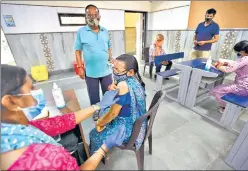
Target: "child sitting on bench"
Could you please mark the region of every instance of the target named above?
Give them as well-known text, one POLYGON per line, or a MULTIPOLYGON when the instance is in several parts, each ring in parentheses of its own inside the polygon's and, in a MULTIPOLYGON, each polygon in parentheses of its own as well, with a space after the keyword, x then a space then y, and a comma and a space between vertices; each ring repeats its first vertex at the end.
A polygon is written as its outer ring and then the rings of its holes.
POLYGON ((219 109, 217 110, 221 113, 223 113, 226 105, 225 101, 221 100, 221 97, 225 95, 225 94, 232 93, 238 95, 244 96, 248 96, 248 40, 243 40, 245 41, 238 42, 234 47, 234 51, 237 52, 238 60, 233 62, 223 62, 225 63, 219 62, 219 61, 215 63, 215 67, 221 71, 228 73, 235 72, 236 74, 235 81, 230 84, 216 86, 216 87, 212 89, 211 94, 216 98, 220 105, 219 109))
MULTIPOLYGON (((152 78, 152 72, 154 64, 154 57, 161 55, 165 55, 165 52, 162 46, 164 41, 164 36, 161 34, 157 34, 155 42, 150 46, 149 53, 149 60, 150 66, 149 70, 150 78, 152 78)), ((164 70, 170 70, 172 66, 172 61, 164 61, 158 65, 156 65, 156 73, 161 71, 161 69, 162 65, 166 65, 166 69, 164 70)), ((156 74, 155 77, 156 79, 156 74)))

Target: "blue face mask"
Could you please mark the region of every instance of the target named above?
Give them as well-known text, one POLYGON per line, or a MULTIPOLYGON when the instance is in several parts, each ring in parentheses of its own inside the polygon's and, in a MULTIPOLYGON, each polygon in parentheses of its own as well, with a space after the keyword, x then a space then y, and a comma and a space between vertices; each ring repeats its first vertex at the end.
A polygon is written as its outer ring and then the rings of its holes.
POLYGON ((118 82, 117 83, 125 80, 129 77, 125 74, 128 74, 126 73, 119 75, 115 73, 113 73, 114 80, 118 82))
POLYGON ((43 89, 39 89, 37 90, 33 90, 29 93, 31 94, 18 94, 21 95, 32 95, 32 96, 37 102, 38 103, 34 106, 29 107, 25 108, 21 108, 21 109, 24 113, 28 120, 30 121, 40 114, 41 114, 41 112, 44 108, 46 103, 43 91, 41 90, 43 89))

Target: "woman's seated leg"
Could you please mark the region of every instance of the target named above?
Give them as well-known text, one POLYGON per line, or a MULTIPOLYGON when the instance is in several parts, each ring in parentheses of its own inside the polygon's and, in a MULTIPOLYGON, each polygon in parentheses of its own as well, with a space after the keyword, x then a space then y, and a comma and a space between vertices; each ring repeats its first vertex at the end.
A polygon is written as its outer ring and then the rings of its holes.
POLYGON ((211 95, 213 95, 219 103, 220 105, 220 107, 225 108, 226 104, 226 102, 221 99, 223 96, 229 93, 237 94, 240 95, 245 94, 245 89, 241 89, 243 88, 241 87, 236 84, 231 83, 231 84, 224 85, 220 85, 215 87, 211 90, 211 95))
POLYGON ((157 66, 156 64, 156 73, 160 72, 161 70, 162 64, 158 64, 157 66))
POLYGON ((127 129, 128 126, 126 125, 124 120, 118 119, 116 117, 116 119, 111 122, 112 123, 107 124, 105 129, 103 131, 99 132, 94 128, 90 133, 90 151, 91 155, 97 150, 99 149, 102 144, 103 144, 106 139, 107 136, 114 134, 117 129, 120 125, 125 124, 126 128, 126 136, 124 141, 125 141, 130 137, 131 133, 131 129, 127 129))
POLYGON ((168 70, 170 70, 172 66, 172 61, 168 61, 168 65, 167 63, 165 71, 168 70))

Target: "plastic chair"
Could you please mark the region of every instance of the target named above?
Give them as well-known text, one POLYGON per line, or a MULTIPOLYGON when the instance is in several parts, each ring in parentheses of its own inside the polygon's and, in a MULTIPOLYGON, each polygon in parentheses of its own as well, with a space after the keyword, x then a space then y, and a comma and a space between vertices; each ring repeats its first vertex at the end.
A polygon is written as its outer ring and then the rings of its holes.
POLYGON ((147 48, 144 48, 144 58, 145 62, 144 66, 143 75, 144 76, 146 66, 149 66, 150 68, 149 59, 149 47, 145 47, 147 48))
POLYGON ((122 144, 122 145, 117 148, 119 148, 123 150, 131 150, 135 152, 137 160, 138 168, 140 170, 144 170, 144 144, 148 137, 149 145, 149 154, 152 154, 152 128, 155 117, 157 113, 157 111, 162 100, 164 99, 165 95, 165 91, 161 90, 156 93, 153 98, 150 106, 148 112, 135 121, 133 129, 130 140, 127 144, 122 144), (137 138, 141 128, 142 124, 145 120, 146 118, 148 121, 148 126, 146 131, 146 135, 142 145, 140 148, 141 149, 136 149, 135 145, 135 141, 137 138))

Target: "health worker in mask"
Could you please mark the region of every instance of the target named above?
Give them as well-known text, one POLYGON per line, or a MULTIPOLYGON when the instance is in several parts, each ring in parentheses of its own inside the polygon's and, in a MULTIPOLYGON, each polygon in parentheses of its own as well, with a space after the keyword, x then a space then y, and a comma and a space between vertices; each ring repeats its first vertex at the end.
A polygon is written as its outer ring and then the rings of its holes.
POLYGON ((80 166, 78 166, 77 160, 60 144, 51 137, 53 137, 66 132, 74 128, 84 120, 91 116, 95 111, 106 108, 114 104, 119 100, 116 96, 119 90, 109 91, 105 93, 101 102, 81 110, 60 116, 38 120, 34 120, 35 117, 39 115, 44 108, 46 103, 42 89, 35 89, 30 78, 24 69, 16 66, 4 65, 2 63, 1 68, 1 151, 1 170, 95 170, 99 163, 103 158, 109 149, 114 146, 119 146, 123 143, 125 136, 126 128, 123 126, 118 127, 115 134, 106 137, 98 149, 95 150, 91 157, 80 166))
POLYGON ((211 48, 212 44, 218 41, 219 37, 219 25, 213 21, 213 19, 216 14, 216 10, 212 8, 206 11, 205 20, 205 21, 200 23, 197 27, 193 40, 194 45, 193 50, 192 50, 190 55, 192 59, 200 58, 202 57, 207 58, 209 57, 211 52, 211 48))
POLYGON ((235 79, 232 83, 228 84, 219 85, 212 89, 211 93, 216 99, 219 103, 219 107, 218 112, 223 113, 225 109, 226 104, 227 103, 220 98, 226 94, 231 93, 242 96, 247 96, 248 99, 248 40, 244 40, 239 42, 235 45, 233 49, 237 54, 237 60, 235 61, 222 62, 218 61, 215 63, 215 67, 223 72, 228 73, 232 73, 233 71, 236 75, 235 79))
MULTIPOLYGON (((111 54, 111 45, 110 38, 108 30, 101 26, 99 24, 101 16, 100 15, 99 10, 95 5, 89 5, 85 8, 86 20, 87 25, 83 27, 78 30, 74 48, 76 52, 76 58, 79 75, 81 79, 85 79, 87 86, 88 93, 91 105, 92 105, 100 101, 99 88, 99 82, 101 85, 101 89, 103 94, 108 90, 108 86, 112 84, 112 71, 111 64, 113 61, 111 54)), ((96 120, 98 119, 98 115, 97 111, 94 115, 93 119, 96 120)))

